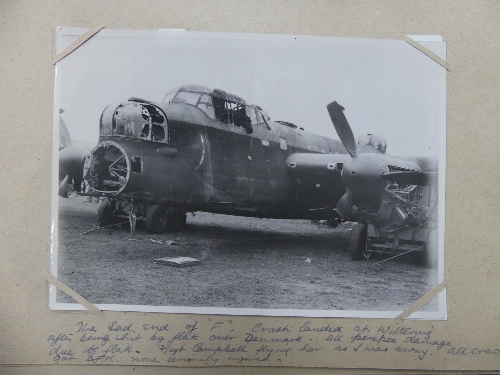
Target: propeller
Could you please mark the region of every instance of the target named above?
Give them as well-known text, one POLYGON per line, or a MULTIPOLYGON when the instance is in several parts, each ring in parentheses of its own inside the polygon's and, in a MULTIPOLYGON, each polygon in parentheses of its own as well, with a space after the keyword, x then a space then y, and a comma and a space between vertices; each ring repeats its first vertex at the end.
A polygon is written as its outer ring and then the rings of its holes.
POLYGON ((378 202, 384 195, 389 180, 401 184, 405 184, 425 186, 433 185, 437 176, 437 172, 430 172, 414 170, 419 165, 409 165, 407 161, 382 155, 378 153, 362 153, 358 154, 355 139, 350 126, 343 112, 344 108, 335 101, 327 104, 327 109, 333 124, 340 139, 347 151, 352 157, 344 163, 341 175, 347 191, 345 195, 339 200, 336 209, 341 217, 348 217, 353 200, 368 205, 378 202), (403 168, 412 170, 405 170, 388 172, 387 164, 394 164, 399 165, 403 168))
MULTIPOLYGON (((382 173, 386 171, 386 167, 383 161, 377 154, 363 153, 358 155, 357 148, 354 136, 350 126, 343 112, 344 108, 335 101, 327 104, 327 109, 331 120, 341 141, 352 158, 344 163, 341 175, 344 183, 348 191, 350 191, 352 196, 364 199, 373 199, 378 197, 384 189, 387 182, 381 179, 382 173)), ((341 204, 344 204, 348 201, 346 197, 341 204)))
POLYGON ((355 139, 350 126, 343 112, 344 108, 339 104, 335 101, 327 104, 327 109, 331 120, 341 141, 348 152, 353 158, 357 156, 357 149, 355 139))

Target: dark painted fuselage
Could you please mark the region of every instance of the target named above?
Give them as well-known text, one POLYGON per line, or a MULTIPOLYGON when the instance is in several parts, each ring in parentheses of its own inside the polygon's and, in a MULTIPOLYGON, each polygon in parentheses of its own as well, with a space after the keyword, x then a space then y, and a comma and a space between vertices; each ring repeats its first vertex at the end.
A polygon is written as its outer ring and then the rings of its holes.
POLYGON ((332 215, 332 210, 321 210, 327 207, 333 208, 345 191, 340 172, 336 170, 328 171, 312 180, 299 181, 291 175, 285 161, 292 153, 347 153, 340 142, 269 121, 270 130, 264 123, 253 125, 253 133, 249 134, 243 128, 213 120, 198 108, 190 105, 173 103, 162 107, 168 119, 168 143, 164 145, 149 141, 120 136, 102 136, 99 141, 111 141, 120 145, 129 157, 140 156, 142 160, 142 169, 140 173, 130 172, 127 184, 117 198, 157 204, 165 204, 191 210, 247 216, 281 218, 326 218, 332 215), (178 153, 174 158, 161 155, 157 150, 163 147, 175 149, 178 153))
MULTIPOLYGON (((272 122, 259 107, 246 104, 241 98, 218 90, 209 90, 200 86, 185 86, 175 93, 175 98, 192 95, 199 95, 191 104, 167 100, 159 104, 133 98, 128 102, 108 107, 102 114, 100 142, 87 161, 84 173, 87 195, 107 196, 118 201, 146 204, 160 204, 188 211, 202 211, 243 216, 278 218, 328 219, 336 216, 335 206, 346 190, 341 176, 342 164, 350 158, 341 142, 310 133, 290 123, 272 122)), ((358 145, 361 152, 378 152, 368 145, 358 145)))
MULTIPOLYGON (((339 170, 328 170, 322 167, 322 172, 300 179, 293 175, 287 167, 287 158, 293 153, 346 154, 345 147, 339 142, 274 122, 254 124, 251 135, 244 128, 220 122, 209 117, 197 107, 187 104, 172 103, 167 105, 158 105, 164 112, 168 120, 168 138, 164 144, 125 136, 101 135, 100 144, 106 142, 120 146, 128 159, 139 157, 141 161, 141 168, 129 168, 127 185, 117 194, 93 190, 87 191, 92 195, 113 197, 119 200, 131 200, 151 204, 163 204, 182 208, 187 211, 202 211, 247 216, 277 218, 328 218, 334 216, 333 208, 345 191, 339 170), (176 157, 166 156, 162 151, 176 150, 176 157)), ((349 155, 337 155, 343 159, 349 155)))

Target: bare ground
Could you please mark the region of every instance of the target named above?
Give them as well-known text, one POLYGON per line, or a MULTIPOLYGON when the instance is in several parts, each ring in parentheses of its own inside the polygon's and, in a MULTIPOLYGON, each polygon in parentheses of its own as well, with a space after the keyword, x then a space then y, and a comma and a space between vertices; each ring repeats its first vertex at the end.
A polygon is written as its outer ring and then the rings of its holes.
MULTIPOLYGON (((148 305, 159 306, 198 306, 277 309, 356 310, 402 310, 410 305, 434 286, 428 270, 414 263, 416 259, 406 256, 380 263, 381 258, 368 261, 352 261, 347 251, 348 225, 335 229, 320 227, 306 220, 282 220, 260 219, 198 213, 193 217, 188 214, 188 225, 186 231, 161 235, 147 235, 144 230, 136 230, 132 241, 127 227, 104 229, 82 234, 96 223, 97 203, 84 203, 84 198, 78 197, 73 199, 59 199, 59 227, 58 278, 93 303, 148 305), (152 263, 155 259, 167 256, 186 256, 201 259, 201 265, 184 268, 178 268, 152 263), (148 238, 173 240, 179 244, 170 246, 151 243, 148 238)), ((75 302, 59 290, 57 302, 75 302)))

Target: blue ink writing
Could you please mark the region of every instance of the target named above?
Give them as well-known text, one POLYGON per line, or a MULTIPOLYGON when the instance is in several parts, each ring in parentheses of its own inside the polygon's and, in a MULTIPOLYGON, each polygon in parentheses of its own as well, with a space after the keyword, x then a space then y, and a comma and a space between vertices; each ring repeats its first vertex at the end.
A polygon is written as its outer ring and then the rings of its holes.
POLYGON ((65 362, 75 360, 74 353, 70 350, 66 350, 61 348, 61 345, 50 350, 49 355, 50 356, 52 356, 53 361, 57 364, 60 362, 65 362))
POLYGON ((51 342, 50 346, 53 347, 59 342, 68 341, 72 341, 71 337, 68 337, 73 334, 68 335, 64 333, 60 333, 56 336, 51 334, 47 340, 47 341, 51 342))

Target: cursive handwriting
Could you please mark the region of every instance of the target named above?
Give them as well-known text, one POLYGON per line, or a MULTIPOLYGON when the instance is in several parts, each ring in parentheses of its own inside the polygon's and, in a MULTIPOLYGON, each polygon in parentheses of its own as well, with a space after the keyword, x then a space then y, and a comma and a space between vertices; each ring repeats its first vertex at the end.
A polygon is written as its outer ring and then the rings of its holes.
POLYGON ((49 345, 52 347, 54 347, 57 343, 67 341, 72 341, 71 337, 73 334, 60 333, 56 336, 57 335, 50 335, 47 340, 48 341, 52 344, 49 345))
POLYGON ((89 322, 81 321, 66 330, 57 331, 45 337, 46 352, 52 363, 102 364, 187 365, 215 365, 254 364, 261 363, 269 366, 294 364, 298 355, 313 366, 329 365, 337 358, 346 358, 344 353, 361 356, 380 357, 387 360, 391 354, 415 361, 427 361, 438 356, 467 358, 500 356, 500 348, 459 343, 439 335, 434 328, 418 329, 416 323, 381 325, 369 324, 350 326, 345 324, 339 325, 309 318, 297 324, 285 319, 280 320, 281 324, 254 321, 245 326, 244 322, 237 325, 229 318, 219 317, 207 317, 187 321, 180 330, 168 322, 131 323, 124 320, 115 320, 102 325, 93 325, 89 322))
POLYGON ((342 326, 331 327, 330 325, 317 327, 313 326, 311 328, 311 322, 307 321, 299 328, 299 332, 330 332, 328 333, 342 332, 342 326))
POLYGON ((61 362, 70 362, 77 359, 74 355, 73 350, 69 349, 63 349, 61 345, 60 346, 52 348, 49 353, 49 356, 51 356, 53 361, 57 364, 61 362))
POLYGON ((276 327, 265 327, 262 323, 258 323, 253 327, 251 331, 254 332, 266 332, 273 333, 290 332, 288 326, 288 325, 276 327))

